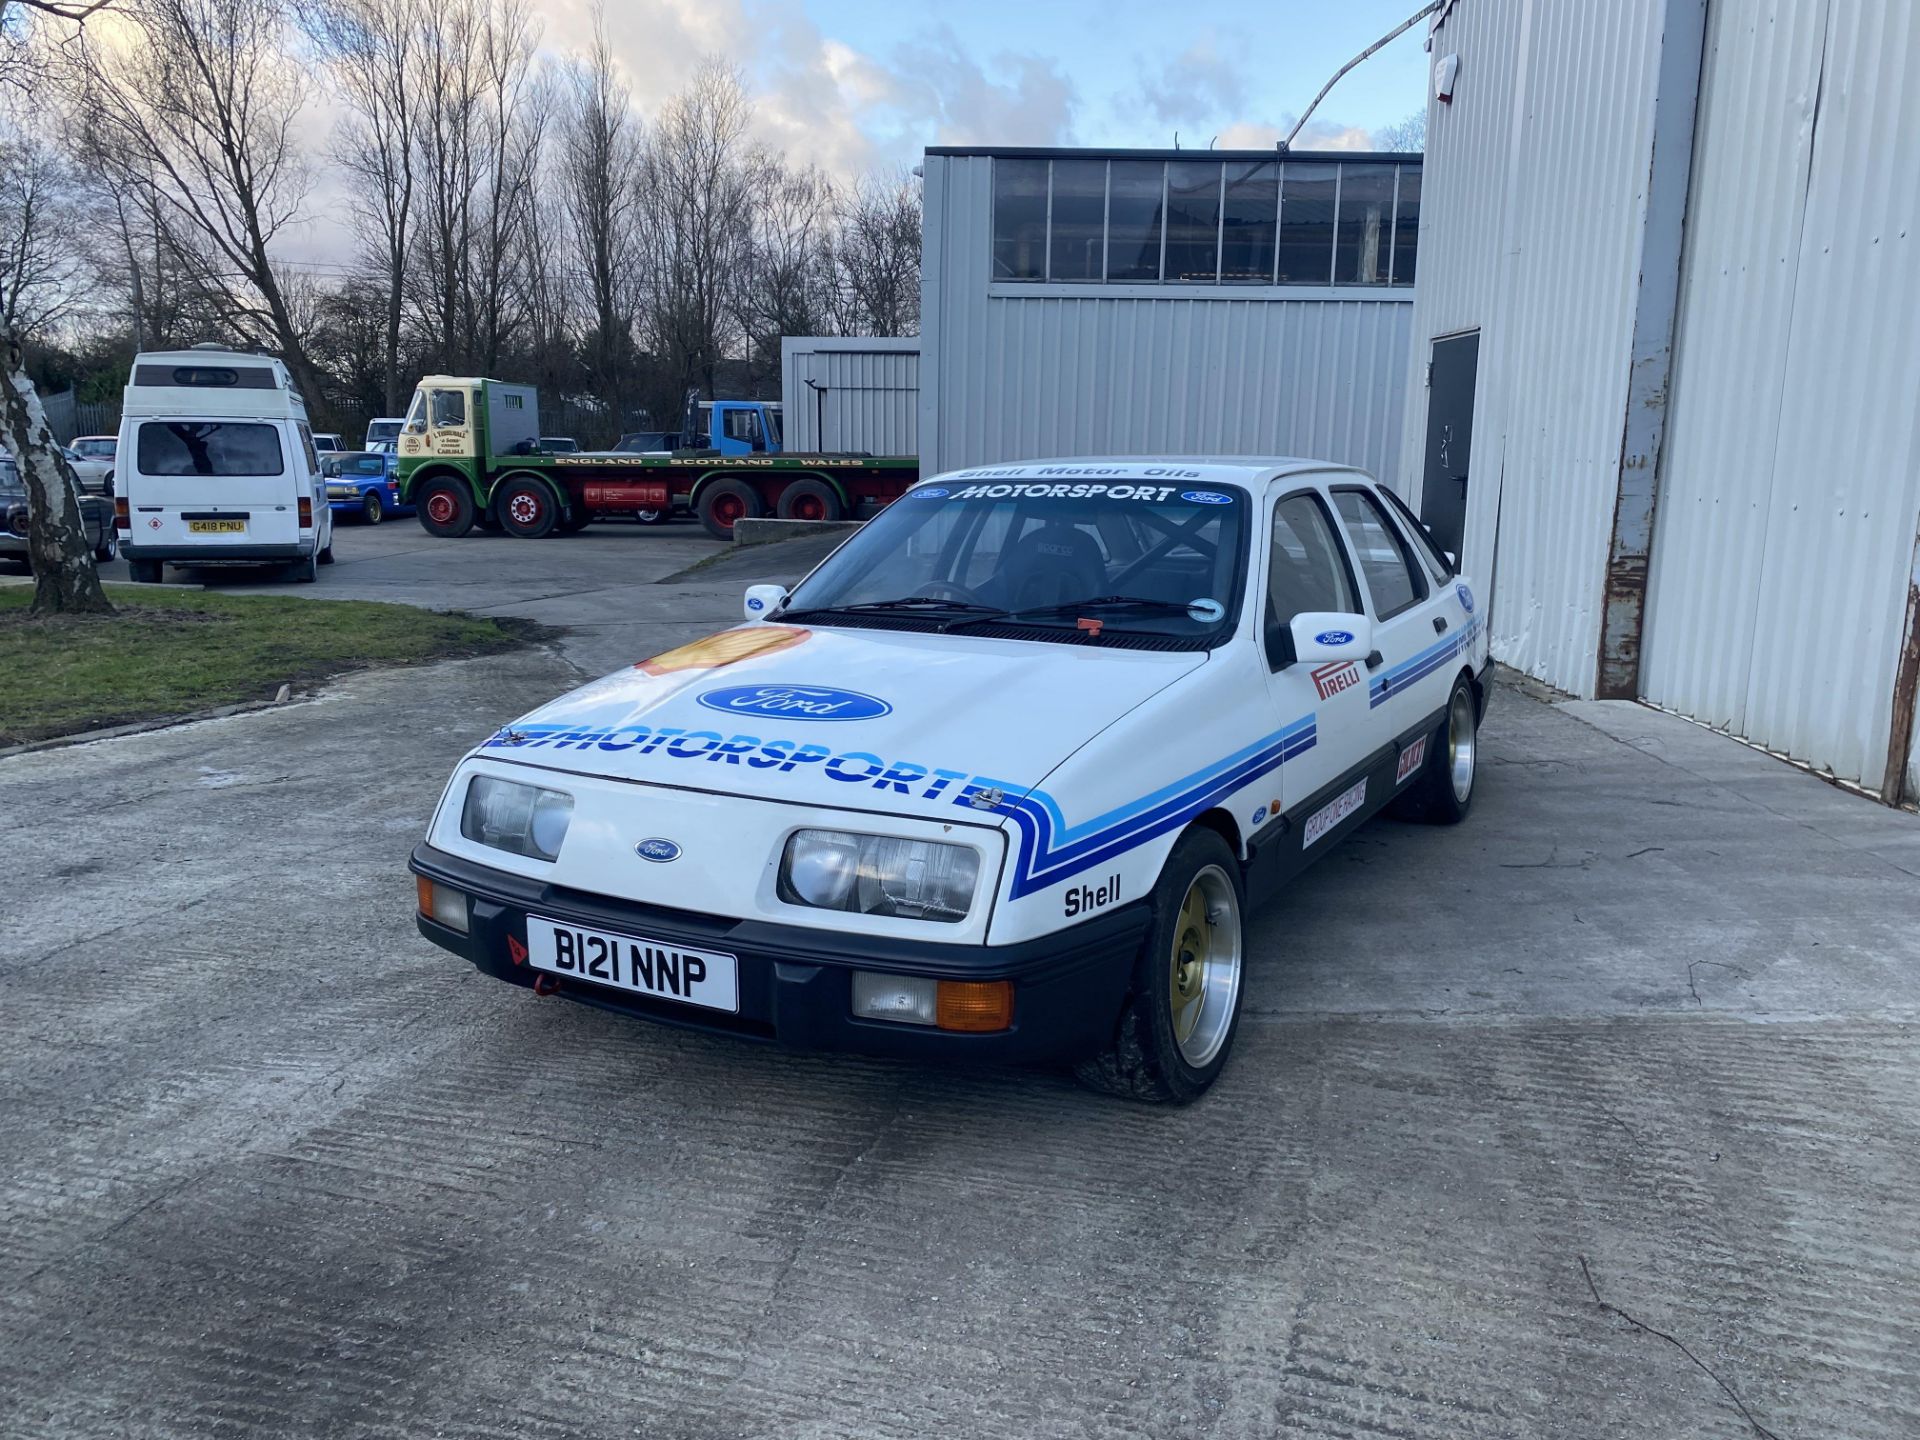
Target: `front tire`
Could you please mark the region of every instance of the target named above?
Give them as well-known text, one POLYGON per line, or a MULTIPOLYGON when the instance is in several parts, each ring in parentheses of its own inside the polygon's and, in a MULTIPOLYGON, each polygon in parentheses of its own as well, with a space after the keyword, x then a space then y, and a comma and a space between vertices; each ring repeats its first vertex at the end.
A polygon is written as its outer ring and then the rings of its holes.
POLYGON ((1108 1047, 1076 1068, 1080 1080, 1092 1088, 1134 1099, 1166 1103, 1188 1103, 1207 1091, 1225 1066, 1237 1028, 1244 986, 1245 906, 1238 860, 1225 840, 1213 830, 1197 827, 1185 832, 1169 856, 1151 896, 1152 920, 1136 963, 1131 990, 1108 1047))
POLYGON ((378 491, 369 490, 364 495, 362 505, 363 520, 369 525, 378 525, 385 519, 385 507, 378 491))
POLYGON ((417 515, 424 530, 440 538, 460 538, 469 533, 475 524, 476 508, 468 487, 461 481, 442 478, 426 481, 417 498, 417 515))

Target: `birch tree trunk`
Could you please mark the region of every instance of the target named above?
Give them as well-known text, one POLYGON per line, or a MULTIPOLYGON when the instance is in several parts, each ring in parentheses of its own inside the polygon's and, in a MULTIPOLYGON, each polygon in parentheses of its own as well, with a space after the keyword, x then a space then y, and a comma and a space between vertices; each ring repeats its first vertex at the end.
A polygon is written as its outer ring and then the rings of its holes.
POLYGON ((28 496, 29 552, 35 580, 34 614, 114 613, 100 582, 77 498, 77 487, 50 428, 34 384, 27 374, 20 340, 11 328, 0 324, 0 362, 5 371, 0 390, 0 427, 21 473, 28 496))

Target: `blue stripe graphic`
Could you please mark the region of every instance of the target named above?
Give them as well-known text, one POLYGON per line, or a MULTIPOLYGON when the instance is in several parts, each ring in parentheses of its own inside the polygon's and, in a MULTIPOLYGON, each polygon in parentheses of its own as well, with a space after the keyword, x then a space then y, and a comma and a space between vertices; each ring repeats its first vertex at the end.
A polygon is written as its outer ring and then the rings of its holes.
POLYGON ((1373 680, 1369 692, 1369 707, 1376 708, 1389 698, 1444 666, 1456 656, 1468 652, 1479 631, 1480 621, 1476 618, 1467 623, 1456 636, 1439 642, 1373 680))

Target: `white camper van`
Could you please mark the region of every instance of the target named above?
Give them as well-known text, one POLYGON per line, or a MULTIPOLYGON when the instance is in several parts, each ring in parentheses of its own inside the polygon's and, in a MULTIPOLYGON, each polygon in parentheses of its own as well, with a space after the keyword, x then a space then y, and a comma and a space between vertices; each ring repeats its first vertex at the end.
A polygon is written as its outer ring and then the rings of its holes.
POLYGON ((117 467, 121 545, 135 581, 158 582, 166 563, 185 565, 286 563, 297 580, 316 580, 318 565, 332 563, 332 518, 303 399, 279 359, 205 346, 137 355, 125 394, 117 467))

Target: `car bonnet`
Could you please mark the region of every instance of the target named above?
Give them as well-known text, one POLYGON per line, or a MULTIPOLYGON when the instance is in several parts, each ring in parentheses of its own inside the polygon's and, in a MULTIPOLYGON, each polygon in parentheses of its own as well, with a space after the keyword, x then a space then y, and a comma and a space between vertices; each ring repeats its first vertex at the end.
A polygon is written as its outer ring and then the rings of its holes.
POLYGON ((623 780, 837 807, 950 818, 956 805, 990 810, 990 793, 1021 796, 1116 719, 1206 662, 1205 652, 1163 652, 888 631, 751 624, 681 647, 565 695, 491 736, 475 752, 492 759, 623 780))

